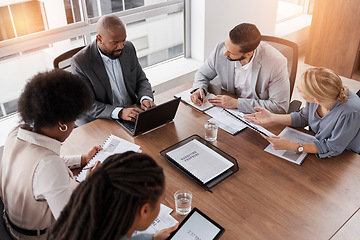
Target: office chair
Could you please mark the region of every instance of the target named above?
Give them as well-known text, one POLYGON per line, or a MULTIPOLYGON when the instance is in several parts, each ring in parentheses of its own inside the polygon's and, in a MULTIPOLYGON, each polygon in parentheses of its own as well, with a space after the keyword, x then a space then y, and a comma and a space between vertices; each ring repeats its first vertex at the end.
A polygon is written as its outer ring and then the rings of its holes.
POLYGON ((358 90, 356 94, 360 97, 360 90, 358 90))
POLYGON ((3 220, 2 214, 3 212, 4 207, 1 197, 0 199, 0 209, 1 213, 0 220, 0 239, 3 240, 11 240, 11 238, 9 234, 6 229, 5 224, 3 220))
MULTIPOLYGON (((272 36, 268 36, 262 35, 262 36, 261 40, 271 45, 272 46, 284 55, 287 59, 287 61, 290 85, 290 100, 293 93, 296 77, 298 62, 298 45, 295 43, 291 41, 284 39, 272 36)), ((290 102, 288 113, 292 112, 299 111, 300 108, 302 103, 298 100, 294 100, 290 102)))
POLYGON ((53 64, 54 68, 62 69, 66 70, 71 66, 70 63, 71 57, 73 56, 79 51, 83 48, 84 48, 84 46, 80 46, 80 47, 75 48, 65 52, 58 56, 53 60, 53 64))

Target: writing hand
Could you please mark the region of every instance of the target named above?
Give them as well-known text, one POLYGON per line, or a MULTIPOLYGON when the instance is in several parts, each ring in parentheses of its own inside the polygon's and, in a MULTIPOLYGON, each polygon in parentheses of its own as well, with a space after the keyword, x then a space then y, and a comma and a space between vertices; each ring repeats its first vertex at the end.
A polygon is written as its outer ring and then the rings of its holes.
POLYGON ((102 150, 102 148, 99 144, 98 146, 95 146, 86 154, 81 155, 81 167, 85 166, 99 150, 102 150))
POLYGON ((146 99, 144 99, 141 104, 141 109, 146 110, 156 106, 154 102, 150 100, 146 99))
POLYGON ((217 95, 216 97, 209 99, 209 102, 216 106, 222 107, 225 108, 233 109, 237 108, 237 99, 226 95, 217 95))
POLYGON ((143 110, 136 108, 123 108, 119 113, 119 118, 120 118, 127 121, 131 121, 135 122, 137 118, 138 114, 143 110))
POLYGON ((199 106, 200 106, 206 103, 207 100, 206 99, 204 90, 201 88, 198 89, 194 92, 191 94, 190 98, 193 103, 199 106))

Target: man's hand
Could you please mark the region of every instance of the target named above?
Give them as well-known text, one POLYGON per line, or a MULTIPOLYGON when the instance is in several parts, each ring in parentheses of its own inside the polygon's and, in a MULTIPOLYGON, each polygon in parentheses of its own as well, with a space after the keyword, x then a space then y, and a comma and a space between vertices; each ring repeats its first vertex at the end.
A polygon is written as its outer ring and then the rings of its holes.
POLYGON ((154 102, 150 100, 146 99, 144 99, 141 104, 141 109, 146 110, 156 106, 154 102))
POLYGON ((131 121, 135 122, 137 118, 138 114, 143 110, 136 108, 123 108, 119 113, 119 118, 120 118, 127 121, 131 121))
POLYGON ((207 100, 206 99, 205 93, 203 89, 201 88, 198 89, 194 92, 191 94, 190 98, 193 103, 199 106, 200 106, 206 103, 207 100), (201 90, 201 94, 200 92, 201 90))
POLYGON ((237 108, 237 99, 226 95, 217 95, 216 97, 209 99, 209 102, 216 106, 222 107, 225 108, 233 109, 237 108))

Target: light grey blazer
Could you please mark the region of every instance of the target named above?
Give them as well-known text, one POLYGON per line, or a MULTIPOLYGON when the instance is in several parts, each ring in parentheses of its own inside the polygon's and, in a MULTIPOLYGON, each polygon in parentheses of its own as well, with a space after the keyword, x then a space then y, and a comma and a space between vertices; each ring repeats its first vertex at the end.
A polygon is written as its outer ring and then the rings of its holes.
MULTIPOLYGON (((117 107, 129 107, 127 106, 117 106, 113 104, 113 99, 111 85, 102 59, 98 51, 96 39, 93 43, 85 47, 74 56, 71 61, 71 70, 73 73, 78 75, 88 83, 93 94, 93 103, 90 110, 77 124, 83 124, 98 118, 103 118, 110 119, 112 111, 117 107)), ((120 61, 126 89, 131 99, 133 104, 138 103, 143 96, 153 97, 152 89, 150 84, 138 61, 135 49, 132 43, 127 41, 119 58, 120 61)))
MULTIPOLYGON (((263 42, 261 42, 257 49, 252 65, 252 87, 257 96, 253 99, 238 98, 238 109, 243 112, 247 113, 251 113, 255 112, 254 107, 263 107, 274 113, 286 113, 288 110, 290 99, 290 86, 287 68, 287 59, 277 50, 268 44, 263 42)), ((195 74, 195 80, 193 86, 194 89, 201 88, 207 90, 209 82, 219 75, 221 82, 221 87, 230 93, 235 94, 234 80, 235 70, 235 61, 229 61, 223 54, 226 50, 224 42, 217 45, 208 58, 195 74)))

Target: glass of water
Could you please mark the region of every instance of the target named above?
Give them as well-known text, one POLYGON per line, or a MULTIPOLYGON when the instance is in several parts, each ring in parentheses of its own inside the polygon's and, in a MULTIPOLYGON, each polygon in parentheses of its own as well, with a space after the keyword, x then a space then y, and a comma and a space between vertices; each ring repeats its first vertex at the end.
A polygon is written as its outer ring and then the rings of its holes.
POLYGON ((188 190, 183 189, 181 190, 176 191, 174 195, 176 212, 181 215, 185 215, 189 213, 191 211, 192 193, 188 190))
POLYGON ((217 137, 218 129, 218 124, 211 122, 206 122, 204 126, 205 130, 205 140, 210 141, 216 141, 217 137))

